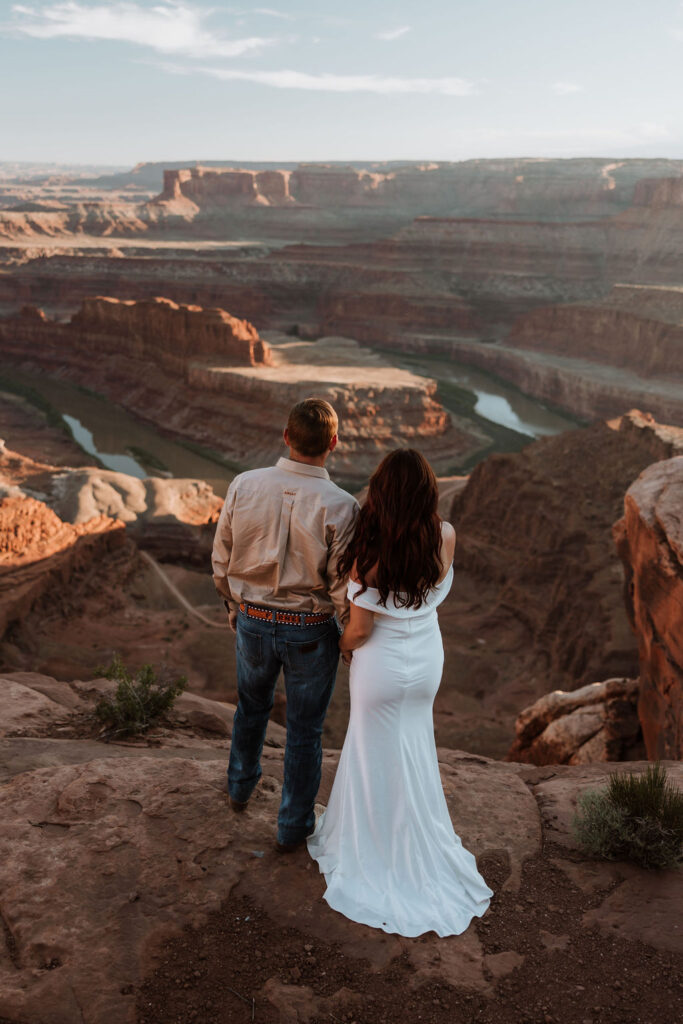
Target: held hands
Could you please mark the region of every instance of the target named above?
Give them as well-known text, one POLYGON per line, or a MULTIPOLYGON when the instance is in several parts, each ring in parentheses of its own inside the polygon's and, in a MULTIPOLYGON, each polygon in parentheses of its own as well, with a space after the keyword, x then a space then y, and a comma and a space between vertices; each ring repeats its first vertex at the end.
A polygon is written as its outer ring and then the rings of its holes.
POLYGON ((348 625, 342 634, 339 638, 339 644, 342 662, 347 666, 350 666, 353 654, 352 649, 346 645, 349 639, 348 632, 348 625))

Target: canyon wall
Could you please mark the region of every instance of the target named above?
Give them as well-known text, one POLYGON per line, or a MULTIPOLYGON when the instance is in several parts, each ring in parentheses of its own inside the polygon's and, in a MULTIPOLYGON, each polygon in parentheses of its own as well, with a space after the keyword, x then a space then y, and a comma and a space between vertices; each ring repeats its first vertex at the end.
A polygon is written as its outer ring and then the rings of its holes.
POLYGON ((570 304, 541 308, 525 314, 514 323, 506 339, 508 345, 589 360, 609 366, 629 368, 643 377, 678 375, 683 385, 683 287, 674 289, 619 286, 601 302, 590 305, 570 304), (673 320, 666 319, 666 297, 671 297, 670 310, 673 320), (630 302, 619 302, 621 290, 629 292, 630 302), (643 313, 636 312, 634 298, 642 303, 643 313), (658 315, 646 315, 651 311, 658 315))
POLYGON ((626 574, 626 602, 632 627, 637 637, 640 668, 640 681, 638 707, 648 758, 683 758, 683 637, 681 631, 683 593, 683 455, 649 465, 630 486, 624 500, 624 516, 614 525, 614 535, 626 574))
POLYGON ((526 667, 526 679, 542 679, 543 687, 538 696, 552 689, 570 689, 611 677, 632 678, 638 675, 638 656, 623 600, 623 573, 614 549, 612 525, 622 512, 624 495, 636 476, 653 462, 683 453, 683 430, 662 427, 636 410, 610 423, 598 422, 587 428, 540 440, 517 453, 491 456, 473 469, 466 487, 454 501, 451 517, 457 532, 455 566, 496 591, 491 617, 512 615, 526 626, 532 658, 526 667))
POLYGON ((190 359, 216 358, 230 365, 267 365, 270 357, 268 345, 261 340, 254 326, 246 320, 239 320, 222 309, 207 309, 196 306, 177 304, 168 299, 158 297, 150 301, 127 301, 106 297, 85 299, 70 323, 71 333, 75 333, 85 342, 97 345, 99 341, 108 349, 114 348, 133 358, 158 361, 167 368, 184 371, 190 359))
POLYGON ((163 189, 153 204, 175 203, 185 198, 199 207, 259 205, 276 206, 295 205, 329 209, 378 207, 411 213, 482 216, 529 216, 551 219, 609 215, 627 207, 632 201, 639 180, 649 174, 655 182, 660 176, 683 175, 683 161, 651 160, 608 161, 592 158, 570 160, 522 159, 503 160, 471 160, 458 163, 426 163, 349 165, 331 164, 301 164, 286 169, 277 167, 201 166, 163 170, 163 189))
POLYGON ((269 464, 282 452, 282 431, 291 405, 314 393, 331 401, 339 409, 342 439, 329 464, 336 475, 358 481, 372 473, 381 450, 417 442, 439 471, 448 471, 463 456, 487 444, 489 439, 463 423, 455 424, 436 397, 436 382, 390 366, 348 339, 325 339, 316 343, 296 342, 283 335, 277 351, 259 338, 252 326, 221 311, 178 306, 167 300, 133 303, 99 297, 85 302, 69 323, 56 323, 35 309, 24 309, 22 315, 0 321, 0 350, 7 361, 68 378, 115 401, 167 431, 210 447, 241 467, 269 464))

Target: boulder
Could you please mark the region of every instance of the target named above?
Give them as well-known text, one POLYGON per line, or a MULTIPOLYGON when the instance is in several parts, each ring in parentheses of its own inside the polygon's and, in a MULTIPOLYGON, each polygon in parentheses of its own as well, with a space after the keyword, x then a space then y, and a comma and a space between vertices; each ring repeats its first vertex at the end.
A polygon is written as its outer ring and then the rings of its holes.
POLYGON ((572 691, 555 690, 543 696, 520 713, 515 724, 516 738, 508 753, 508 760, 536 764, 581 764, 596 761, 614 761, 631 760, 643 754, 641 729, 637 713, 639 683, 637 679, 615 678, 584 686, 572 691))

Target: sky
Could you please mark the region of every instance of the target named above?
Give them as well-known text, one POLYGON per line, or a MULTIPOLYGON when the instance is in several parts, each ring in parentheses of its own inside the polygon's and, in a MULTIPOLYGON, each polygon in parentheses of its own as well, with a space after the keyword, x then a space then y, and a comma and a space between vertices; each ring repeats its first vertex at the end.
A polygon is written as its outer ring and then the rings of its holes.
POLYGON ((162 0, 11 3, 0 0, 0 160, 100 164, 131 166, 140 161, 205 160, 445 160, 518 156, 683 157, 683 0, 420 0, 272 1, 276 6, 162 0))

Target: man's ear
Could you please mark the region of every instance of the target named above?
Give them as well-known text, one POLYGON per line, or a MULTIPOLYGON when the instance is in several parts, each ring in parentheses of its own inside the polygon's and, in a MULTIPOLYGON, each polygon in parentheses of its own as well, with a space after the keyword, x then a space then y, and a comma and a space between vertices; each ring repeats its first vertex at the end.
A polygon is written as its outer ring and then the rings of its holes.
POLYGON ((338 440, 338 436, 339 435, 335 434, 332 439, 329 446, 329 451, 332 452, 335 448, 337 445, 338 440))
POLYGON ((283 432, 283 437, 286 447, 290 447, 288 430, 286 427, 283 432))

